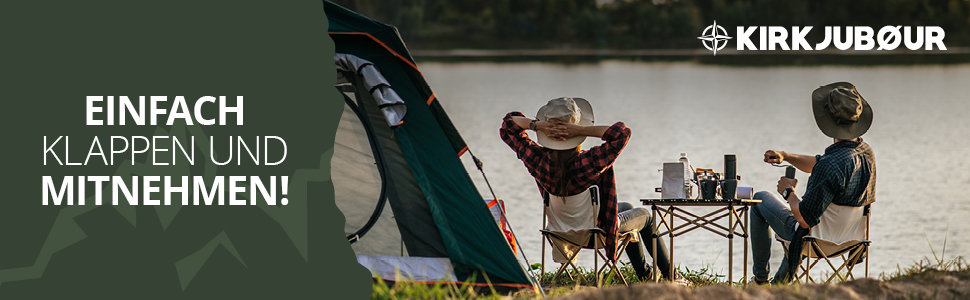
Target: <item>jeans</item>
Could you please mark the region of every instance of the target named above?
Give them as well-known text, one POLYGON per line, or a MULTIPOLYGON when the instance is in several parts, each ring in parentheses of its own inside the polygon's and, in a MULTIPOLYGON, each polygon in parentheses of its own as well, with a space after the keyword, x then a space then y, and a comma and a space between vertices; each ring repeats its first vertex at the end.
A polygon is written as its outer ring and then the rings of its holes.
POLYGON ((661 238, 657 238, 657 249, 659 253, 655 255, 652 251, 651 237, 656 235, 657 231, 653 224, 650 210, 642 207, 634 208, 632 204, 625 202, 620 202, 617 207, 618 211, 619 223, 618 231, 623 232, 638 228, 640 231, 642 243, 632 243, 628 245, 625 251, 637 275, 641 280, 647 278, 650 273, 650 266, 647 261, 641 248, 646 248, 647 252, 657 259, 657 265, 664 278, 670 278, 670 263, 669 258, 665 244, 661 238))
MULTIPOLYGON (((771 235, 772 231, 783 239, 791 241, 798 223, 792 212, 788 203, 777 193, 765 191, 760 191, 754 195, 754 199, 763 201, 753 206, 749 215, 751 242, 753 261, 753 274, 757 280, 767 280, 770 271, 768 264, 771 253, 770 249, 773 239, 771 235)), ((773 283, 783 280, 788 271, 788 264, 783 259, 781 265, 775 274, 773 283)))

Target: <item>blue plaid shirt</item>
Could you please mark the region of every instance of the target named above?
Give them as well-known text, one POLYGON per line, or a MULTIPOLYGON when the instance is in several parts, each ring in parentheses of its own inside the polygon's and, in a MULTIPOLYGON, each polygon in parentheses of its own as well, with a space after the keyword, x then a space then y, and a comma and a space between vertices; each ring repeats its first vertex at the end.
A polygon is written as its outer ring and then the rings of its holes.
POLYGON ((860 207, 875 201, 875 191, 876 175, 875 156, 869 145, 860 139, 859 141, 841 141, 827 147, 824 155, 816 156, 817 161, 813 168, 807 187, 806 192, 799 205, 800 212, 806 222, 813 227, 819 223, 819 219, 831 202, 839 205, 860 207))

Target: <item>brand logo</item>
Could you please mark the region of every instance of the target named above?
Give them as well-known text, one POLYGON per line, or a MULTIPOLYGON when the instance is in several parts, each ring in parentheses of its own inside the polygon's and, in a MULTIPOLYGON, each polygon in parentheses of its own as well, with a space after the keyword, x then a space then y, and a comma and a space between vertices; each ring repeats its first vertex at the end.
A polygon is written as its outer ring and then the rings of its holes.
POLYGON ((717 51, 721 50, 728 44, 728 40, 733 39, 727 33, 727 31, 721 26, 717 25, 716 20, 715 20, 713 25, 706 27, 702 32, 702 36, 698 37, 702 42, 705 48, 714 52, 715 57, 717 52, 717 51))
POLYGON ((792 50, 813 51, 824 50, 831 45, 840 50, 855 50, 859 51, 874 50, 894 50, 903 46, 911 50, 947 50, 944 42, 945 32, 940 26, 885 26, 876 30, 868 26, 824 26, 824 38, 817 43, 810 43, 807 37, 813 28, 812 26, 793 26, 789 29, 781 26, 736 26, 736 38, 729 37, 725 29, 719 25, 715 21, 713 25, 706 27, 698 39, 702 40, 704 47, 716 53, 727 45, 729 40, 734 39, 737 51, 753 50, 757 51, 772 50, 780 50, 787 51, 792 50))

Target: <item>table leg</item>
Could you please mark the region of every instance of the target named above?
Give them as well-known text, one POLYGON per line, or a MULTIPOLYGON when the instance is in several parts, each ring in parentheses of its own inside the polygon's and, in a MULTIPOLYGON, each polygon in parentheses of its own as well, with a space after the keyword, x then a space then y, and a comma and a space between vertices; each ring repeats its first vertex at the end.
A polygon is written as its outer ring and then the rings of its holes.
POLYGON ((657 233, 652 230, 651 229, 650 236, 652 251, 651 253, 655 253, 652 256, 653 260, 652 271, 653 276, 654 274, 654 281, 657 282, 659 281, 659 268, 657 264, 657 242, 660 237, 656 234, 659 232, 659 228, 657 228, 657 206, 655 205, 651 205, 652 217, 651 219, 653 224, 652 228, 657 229, 657 233))
POLYGON ((729 261, 728 280, 729 282, 733 282, 733 245, 734 221, 734 215, 735 211, 734 206, 729 204, 728 209, 729 214, 728 217, 728 227, 729 231, 727 236, 728 238, 729 261))
POLYGON ((742 223, 743 225, 742 229, 744 234, 743 238, 744 248, 743 277, 742 279, 744 284, 747 285, 748 275, 748 271, 747 267, 748 265, 749 237, 748 226, 749 220, 748 215, 749 207, 746 203, 741 214, 743 219, 742 223))
POLYGON ((675 237, 674 233, 673 228, 675 228, 674 223, 675 206, 670 206, 669 210, 669 214, 670 220, 668 224, 669 228, 669 236, 670 242, 669 251, 669 255, 670 273, 671 279, 675 278, 674 248, 674 237, 675 237))

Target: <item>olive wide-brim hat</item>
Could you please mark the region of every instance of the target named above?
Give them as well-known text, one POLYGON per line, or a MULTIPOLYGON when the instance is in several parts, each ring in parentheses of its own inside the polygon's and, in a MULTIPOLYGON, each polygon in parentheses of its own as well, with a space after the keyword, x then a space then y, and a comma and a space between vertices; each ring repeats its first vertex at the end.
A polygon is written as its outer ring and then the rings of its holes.
MULTIPOLYGON (((592 108, 590 104, 586 99, 580 98, 561 97, 547 101, 547 104, 541 107, 536 114, 537 121, 548 121, 551 119, 556 119, 565 122, 585 126, 592 126, 594 123, 594 116, 592 108)), ((561 150, 574 149, 585 141, 586 136, 577 136, 561 141, 554 140, 548 137, 543 132, 536 132, 537 142, 544 147, 556 150, 561 150)))
POLYGON ((813 92, 812 97, 813 110, 817 126, 825 135, 836 139, 849 140, 862 136, 871 126, 873 118, 873 113, 869 104, 859 93, 853 84, 846 82, 839 82, 819 87, 813 92))

